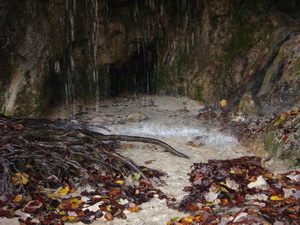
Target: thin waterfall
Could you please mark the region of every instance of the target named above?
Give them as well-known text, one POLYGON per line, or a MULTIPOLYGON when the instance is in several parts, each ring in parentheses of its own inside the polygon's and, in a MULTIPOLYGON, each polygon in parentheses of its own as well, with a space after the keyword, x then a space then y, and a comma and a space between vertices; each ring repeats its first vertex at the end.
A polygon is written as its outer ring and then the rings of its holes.
POLYGON ((75 28, 74 19, 76 12, 76 0, 67 0, 66 3, 66 19, 65 23, 66 27, 66 45, 67 47, 65 57, 66 74, 65 75, 65 103, 67 104, 74 103, 75 99, 75 91, 76 71, 76 67, 73 54, 73 43, 75 39, 75 31, 74 33, 75 28))
POLYGON ((81 97, 77 94, 86 95, 85 98, 96 98, 96 106, 98 106, 100 98, 99 73, 97 65, 99 32, 99 0, 94 0, 86 1, 83 5, 87 9, 83 11, 86 13, 84 27, 80 28, 75 22, 80 16, 77 12, 77 7, 81 4, 75 0, 67 0, 65 6, 66 10, 64 24, 65 22, 66 36, 66 47, 64 57, 63 73, 64 79, 64 100, 65 104, 75 104, 76 98, 81 97), (86 65, 86 72, 79 71, 80 65, 75 65, 78 61, 78 53, 76 53, 80 39, 80 35, 84 36, 86 40, 86 59, 85 63, 86 65), (86 86, 87 88, 85 93, 80 93, 80 89, 84 89, 86 86))
POLYGON ((97 53, 98 47, 99 29, 99 25, 98 6, 98 0, 92 0, 91 3, 91 16, 93 24, 92 29, 91 48, 91 55, 93 56, 91 64, 92 70, 93 81, 95 85, 96 109, 98 112, 99 106, 100 95, 99 82, 99 72, 97 66, 97 53))

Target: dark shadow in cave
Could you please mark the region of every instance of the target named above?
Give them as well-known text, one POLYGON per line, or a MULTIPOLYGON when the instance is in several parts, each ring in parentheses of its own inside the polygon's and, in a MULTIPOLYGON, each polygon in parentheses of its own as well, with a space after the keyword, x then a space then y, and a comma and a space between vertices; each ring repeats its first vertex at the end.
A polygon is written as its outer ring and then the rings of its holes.
POLYGON ((117 64, 111 65, 109 72, 111 91, 110 93, 112 97, 129 94, 152 94, 155 92, 154 75, 154 69, 157 63, 157 45, 155 41, 147 45, 145 44, 141 44, 139 50, 134 53, 128 60, 121 65, 118 66, 117 64))

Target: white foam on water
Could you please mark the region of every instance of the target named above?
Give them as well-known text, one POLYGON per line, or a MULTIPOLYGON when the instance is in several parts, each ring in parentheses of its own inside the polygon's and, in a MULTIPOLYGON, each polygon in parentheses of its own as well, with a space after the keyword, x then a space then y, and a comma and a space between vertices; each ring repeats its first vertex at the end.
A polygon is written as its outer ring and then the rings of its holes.
MULTIPOLYGON (((147 137, 161 139, 175 139, 185 141, 193 141, 201 143, 214 148, 214 149, 227 150, 238 145, 238 141, 234 137, 226 135, 222 133, 215 129, 204 127, 196 127, 180 125, 180 126, 160 124, 146 123, 141 124, 129 125, 113 125, 109 128, 112 132, 105 132, 107 134, 111 134, 126 135, 147 137)), ((103 132, 102 130, 98 132, 103 132)))

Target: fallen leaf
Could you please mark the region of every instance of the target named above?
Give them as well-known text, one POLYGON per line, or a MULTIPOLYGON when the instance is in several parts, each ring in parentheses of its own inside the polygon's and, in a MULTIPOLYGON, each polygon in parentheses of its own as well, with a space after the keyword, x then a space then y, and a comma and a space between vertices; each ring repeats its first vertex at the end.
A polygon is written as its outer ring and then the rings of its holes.
POLYGON ((271 195, 270 200, 275 201, 280 201, 284 200, 284 198, 277 196, 272 196, 271 195))
POLYGON ((172 222, 176 222, 180 217, 173 217, 173 219, 172 217, 170 221, 172 222))
POLYGON ((122 185, 124 184, 124 180, 116 180, 115 183, 122 185))
POLYGON ((199 207, 196 205, 193 205, 189 206, 189 208, 190 211, 195 211, 199 210, 199 207))
POLYGON ((181 219, 184 221, 190 223, 192 223, 195 218, 194 216, 190 216, 186 218, 181 219))
POLYGON ((125 205, 129 203, 130 202, 126 199, 120 198, 117 202, 121 205, 125 205))
POLYGON ((78 217, 76 216, 68 216, 68 218, 69 222, 73 223, 78 222, 78 217))
POLYGON ((218 198, 219 192, 215 192, 211 191, 210 192, 206 194, 204 198, 205 198, 206 201, 212 202, 218 198))
POLYGON ((291 214, 288 215, 288 216, 293 219, 297 219, 298 218, 297 215, 291 214))
POLYGON ((65 186, 67 187, 63 188, 60 190, 58 192, 59 195, 67 195, 69 193, 70 189, 70 187, 69 186, 65 186))
POLYGON ((72 209, 74 209, 78 208, 81 204, 82 202, 83 204, 83 201, 79 199, 74 199, 70 200, 71 205, 70 205, 72 209))
POLYGON ((23 199, 22 195, 17 195, 14 199, 14 201, 21 201, 23 199))
POLYGON ((288 137, 286 134, 281 140, 282 142, 286 142, 286 141, 288 137))
POLYGON ((284 114, 282 114, 279 119, 275 122, 273 126, 274 126, 274 127, 279 125, 281 122, 285 120, 287 116, 284 114))
POLYGON ((128 211, 133 212, 138 212, 142 209, 141 208, 136 206, 137 207, 131 207, 127 208, 128 211))
POLYGON ((120 195, 121 193, 121 189, 115 189, 111 190, 108 194, 110 196, 111 196, 115 197, 120 195))
POLYGON ((22 127, 24 126, 18 125, 13 127, 15 128, 13 129, 18 130, 23 130, 27 128, 22 127))
POLYGON ((257 177, 253 176, 249 178, 249 181, 254 182, 257 180, 257 177))
POLYGON ((268 184, 264 179, 262 176, 259 176, 255 182, 250 182, 248 185, 249 188, 259 188, 263 190, 266 190, 268 188, 268 184))
POLYGON ((269 179, 273 179, 273 174, 271 173, 264 173, 263 175, 264 177, 269 179))
POLYGON ((19 185, 20 184, 20 180, 21 180, 23 185, 26 185, 27 184, 29 180, 28 181, 29 175, 25 173, 15 173, 15 177, 12 177, 12 179, 15 185, 19 185))
POLYGON ((106 220, 111 221, 114 219, 114 218, 111 213, 109 213, 109 212, 105 214, 104 217, 106 220))
POLYGON ((67 221, 68 220, 68 216, 64 216, 60 219, 63 221, 67 221))
POLYGON ((98 202, 95 204, 85 208, 84 210, 88 210, 92 212, 96 212, 100 210, 100 207, 99 206, 104 203, 102 202, 98 202))
POLYGON ((226 186, 231 189, 236 191, 237 190, 239 189, 240 185, 233 180, 229 179, 226 179, 226 186))
POLYGON ((222 107, 226 107, 227 105, 227 100, 223 99, 220 101, 220 106, 222 107))

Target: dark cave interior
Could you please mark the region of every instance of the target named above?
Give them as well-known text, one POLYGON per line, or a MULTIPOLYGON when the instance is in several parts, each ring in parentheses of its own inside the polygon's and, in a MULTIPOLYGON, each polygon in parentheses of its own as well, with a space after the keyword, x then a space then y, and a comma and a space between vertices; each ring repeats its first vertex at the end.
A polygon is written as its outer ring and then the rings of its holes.
POLYGON ((110 94, 113 97, 129 94, 151 94, 155 92, 155 69, 157 62, 157 45, 155 41, 147 45, 143 43, 139 45, 139 49, 126 61, 123 63, 111 65, 109 72, 110 81, 111 85, 110 94))

